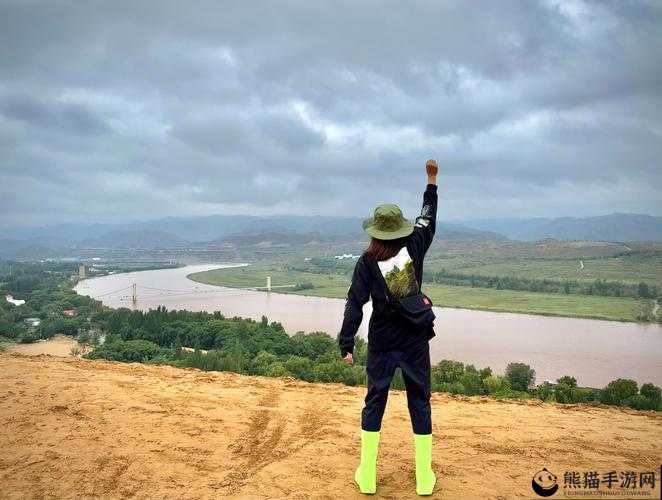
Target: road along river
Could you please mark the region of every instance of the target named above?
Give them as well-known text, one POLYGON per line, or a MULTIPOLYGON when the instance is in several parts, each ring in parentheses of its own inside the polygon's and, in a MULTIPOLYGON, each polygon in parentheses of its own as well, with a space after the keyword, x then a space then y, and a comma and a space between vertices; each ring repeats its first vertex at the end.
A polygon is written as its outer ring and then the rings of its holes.
MULTIPOLYGON (((536 369, 536 381, 555 380, 564 374, 575 376, 580 385, 600 387, 617 378, 631 378, 640 383, 651 382, 662 387, 662 326, 657 324, 643 324, 445 308, 435 308, 437 319, 435 329, 437 335, 431 342, 432 363, 445 358, 474 364, 479 368, 487 366, 501 374, 509 362, 524 362, 536 369)), ((133 307, 132 284, 137 284, 136 308, 146 310, 162 305, 170 309, 186 309, 194 311, 220 311, 226 316, 240 316, 259 320, 263 314, 271 321, 279 321, 289 333, 323 331, 335 336, 340 328, 345 300, 281 294, 206 285, 188 280, 187 274, 218 268, 234 266, 238 264, 211 264, 110 275, 81 281, 75 288, 78 293, 93 297, 112 307, 133 307)), ((369 302, 364 308, 364 320, 358 333, 365 337, 371 308, 369 302)))

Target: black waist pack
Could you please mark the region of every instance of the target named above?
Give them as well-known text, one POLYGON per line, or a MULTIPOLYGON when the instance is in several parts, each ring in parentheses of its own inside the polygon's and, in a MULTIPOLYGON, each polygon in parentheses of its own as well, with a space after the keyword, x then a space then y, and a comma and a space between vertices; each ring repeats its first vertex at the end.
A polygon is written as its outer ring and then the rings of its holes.
POLYGON ((432 327, 436 317, 432 309, 433 304, 429 297, 421 292, 417 294, 400 298, 389 297, 389 302, 392 308, 396 313, 413 326, 419 328, 423 328, 432 327))

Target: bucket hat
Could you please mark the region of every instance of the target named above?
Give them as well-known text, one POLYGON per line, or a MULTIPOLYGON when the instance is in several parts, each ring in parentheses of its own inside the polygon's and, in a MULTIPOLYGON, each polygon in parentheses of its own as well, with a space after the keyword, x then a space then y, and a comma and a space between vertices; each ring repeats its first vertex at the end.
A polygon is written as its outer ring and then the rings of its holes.
POLYGON ((383 240, 391 240, 408 236, 413 232, 414 228, 413 224, 403 216, 402 212, 399 206, 395 204, 382 204, 375 209, 373 217, 364 220, 363 225, 364 231, 373 237, 383 240))

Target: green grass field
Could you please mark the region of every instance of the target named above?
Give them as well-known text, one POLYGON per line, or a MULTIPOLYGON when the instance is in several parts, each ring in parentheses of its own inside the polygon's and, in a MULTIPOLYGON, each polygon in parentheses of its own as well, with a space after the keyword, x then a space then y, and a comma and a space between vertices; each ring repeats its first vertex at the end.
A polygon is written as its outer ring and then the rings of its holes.
POLYGON ((650 303, 632 298, 574 295, 569 295, 502 290, 430 284, 426 284, 425 289, 435 304, 443 306, 483 310, 561 316, 623 321, 636 321, 642 308, 652 308, 650 303))
POLYGON ((490 257, 445 257, 432 260, 426 264, 426 270, 431 271, 436 271, 442 268, 459 273, 486 276, 514 276, 521 278, 591 281, 598 279, 614 281, 620 281, 631 284, 637 284, 642 281, 662 288, 662 253, 652 255, 634 255, 611 257, 581 259, 536 259, 517 257, 508 258, 490 257), (581 267, 580 260, 585 267, 581 267))
MULTIPOLYGON (((423 288, 436 305, 442 306, 482 310, 536 314, 624 321, 636 321, 641 312, 652 308, 652 303, 631 298, 553 294, 465 287, 426 283, 423 288)), ((259 263, 247 267, 222 269, 193 274, 189 276, 192 280, 208 284, 242 288, 264 287, 268 274, 272 279, 272 286, 276 287, 305 282, 313 283, 314 288, 297 291, 293 288, 277 288, 273 290, 282 293, 293 293, 301 295, 345 298, 350 281, 350 274, 323 274, 288 270, 284 266, 265 263, 259 263)))
POLYGON ((304 291, 309 292, 318 289, 323 289, 337 287, 344 287, 343 297, 349 284, 349 277, 338 274, 325 275, 318 273, 286 270, 283 266, 277 264, 258 263, 245 267, 220 269, 188 275, 192 280, 208 284, 242 288, 266 287, 266 277, 271 276, 273 287, 280 287, 287 285, 294 285, 298 283, 309 282, 315 285, 313 289, 304 291))

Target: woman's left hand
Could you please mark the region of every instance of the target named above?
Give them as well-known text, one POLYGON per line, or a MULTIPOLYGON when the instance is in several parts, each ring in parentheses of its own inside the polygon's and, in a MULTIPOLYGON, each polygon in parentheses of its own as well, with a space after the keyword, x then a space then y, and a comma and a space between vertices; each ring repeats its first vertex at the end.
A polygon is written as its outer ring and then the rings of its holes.
POLYGON ((347 354, 343 359, 348 365, 352 365, 353 363, 353 357, 352 353, 347 353, 347 354))

